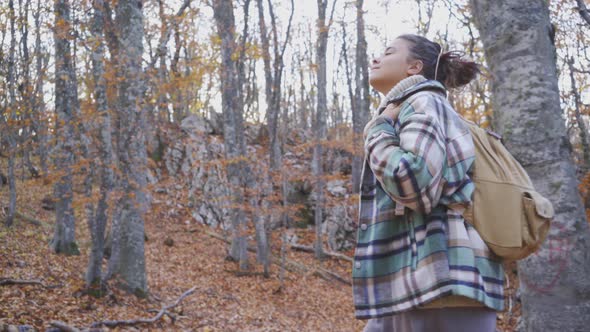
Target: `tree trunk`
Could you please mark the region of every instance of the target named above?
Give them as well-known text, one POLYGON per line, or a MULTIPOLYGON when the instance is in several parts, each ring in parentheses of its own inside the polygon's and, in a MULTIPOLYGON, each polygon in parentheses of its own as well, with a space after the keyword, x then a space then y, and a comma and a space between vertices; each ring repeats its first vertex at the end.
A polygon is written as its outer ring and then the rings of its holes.
POLYGON ((96 103, 96 111, 101 120, 98 124, 98 128, 100 142, 97 144, 100 160, 97 171, 100 178, 100 197, 95 213, 88 221, 92 244, 85 280, 87 286, 98 285, 102 283, 101 269, 104 250, 105 229, 107 224, 108 198, 114 186, 113 161, 113 153, 111 137, 111 120, 107 101, 104 62, 104 0, 93 0, 93 4, 94 15, 91 24, 91 30, 96 42, 91 55, 92 61, 94 85, 95 85, 94 95, 96 103))
POLYGON ((492 74, 492 104, 494 111, 494 123, 496 130, 501 133, 508 148, 526 169, 539 192, 549 198, 554 204, 556 215, 548 238, 538 253, 519 262, 519 275, 522 293, 524 327, 525 331, 586 331, 590 323, 590 249, 590 235, 577 185, 575 168, 560 106, 556 69, 556 51, 550 37, 552 27, 546 0, 511 0, 505 1, 471 0, 472 8, 484 47, 486 58, 492 74))
POLYGON ((22 84, 20 89, 24 111, 21 116, 24 122, 20 139, 21 145, 23 170, 21 174, 21 180, 26 175, 25 169, 34 177, 38 176, 38 172, 32 163, 30 156, 31 149, 32 125, 31 126, 33 112, 32 107, 34 102, 30 71, 30 60, 28 42, 29 24, 28 20, 29 16, 30 0, 26 0, 24 4, 19 0, 19 19, 21 22, 21 36, 22 72, 22 84))
POLYGON ((47 149, 48 142, 47 123, 45 119, 45 105, 43 95, 43 90, 45 70, 43 64, 45 56, 42 52, 41 41, 41 23, 40 19, 41 13, 41 0, 37 0, 37 9, 33 15, 35 23, 35 33, 36 37, 35 42, 36 70, 37 78, 35 84, 35 91, 34 98, 35 102, 34 113, 32 116, 33 122, 33 128, 35 131, 38 142, 38 151, 42 175, 46 176, 48 171, 47 158, 48 160, 47 149))
POLYGON ((316 45, 317 49, 316 54, 317 78, 317 97, 316 116, 314 126, 315 138, 316 142, 313 150, 312 165, 312 174, 315 181, 315 192, 316 196, 315 205, 315 227, 316 233, 315 254, 316 258, 321 259, 323 255, 322 242, 322 234, 323 210, 324 206, 323 201, 324 192, 323 163, 322 159, 323 153, 323 142, 327 136, 327 94, 326 90, 327 82, 327 67, 326 60, 328 39, 328 35, 336 0, 334 0, 331 15, 328 22, 326 22, 326 15, 328 0, 317 0, 318 12, 317 28, 318 32, 316 45))
POLYGON ((72 73, 74 69, 71 60, 71 47, 69 38, 71 20, 70 15, 70 6, 68 0, 55 0, 54 6, 55 14, 55 28, 54 32, 55 48, 55 100, 56 124, 56 147, 55 168, 61 173, 54 187, 54 191, 56 199, 56 216, 55 233, 50 245, 53 251, 70 255, 79 253, 75 239, 75 217, 72 205, 73 197, 72 184, 73 186, 72 167, 74 162, 75 136, 73 120, 77 103, 77 84, 72 73))
POLYGON ((143 33, 143 24, 142 1, 119 0, 115 8, 116 16, 115 25, 118 29, 118 47, 117 72, 119 81, 118 92, 118 149, 117 153, 120 165, 120 182, 123 193, 117 203, 116 216, 113 221, 113 238, 119 239, 113 242, 110 265, 111 273, 120 275, 125 283, 122 287, 141 297, 145 296, 147 291, 144 244, 145 237, 144 228, 144 215, 148 207, 146 188, 147 155, 144 136, 145 118, 142 98, 144 81, 142 75, 143 33))
MULTIPOLYGON (((16 110, 17 106, 16 95, 16 76, 15 72, 16 66, 15 60, 16 38, 16 31, 15 24, 16 18, 13 0, 9 0, 8 6, 9 10, 11 38, 8 60, 8 90, 9 98, 8 103, 10 106, 10 115, 6 115, 14 122, 16 119, 16 110)), ((9 150, 8 163, 9 204, 5 222, 6 226, 11 226, 13 223, 16 210, 16 186, 14 170, 16 143, 16 134, 12 127, 15 124, 5 123, 6 127, 6 132, 5 140, 7 140, 9 150)))
POLYGON ((224 121, 223 131, 224 135, 225 156, 229 161, 227 171, 231 188, 233 209, 231 214, 233 235, 230 253, 231 258, 239 262, 239 269, 246 270, 249 266, 248 261, 246 236, 245 232, 246 222, 243 209, 241 206, 244 202, 244 195, 242 190, 243 176, 242 171, 244 167, 242 159, 246 152, 243 131, 243 106, 240 102, 238 72, 238 65, 232 56, 236 53, 235 27, 233 5, 231 0, 213 0, 214 17, 221 42, 221 67, 220 71, 222 96, 222 109, 224 121))
POLYGON ((356 84, 355 93, 355 99, 353 102, 356 104, 353 110, 352 116, 354 139, 354 154, 352 164, 352 172, 353 192, 358 193, 360 186, 360 178, 363 160, 363 154, 362 147, 359 143, 361 142, 361 134, 363 129, 370 117, 369 72, 368 73, 369 63, 367 53, 367 44, 365 36, 365 26, 363 14, 363 6, 364 0, 357 0, 356 5, 357 21, 356 19, 357 29, 356 62, 355 69, 355 80, 356 84))
POLYGON ((170 121, 170 115, 168 107, 168 100, 167 93, 165 86, 168 80, 167 58, 168 50, 167 44, 170 36, 170 31, 164 10, 164 0, 158 0, 159 14, 162 26, 160 29, 161 33, 156 52, 157 52, 157 58, 159 62, 157 73, 157 83, 158 81, 157 90, 157 106, 159 117, 157 123, 165 123, 170 121))
POLYGON ((583 105, 580 94, 578 90, 577 84, 575 78, 574 58, 572 57, 566 60, 569 68, 569 72, 571 88, 572 93, 574 97, 574 117, 576 122, 579 129, 579 137, 581 142, 582 158, 582 162, 580 168, 580 174, 585 175, 590 169, 590 142, 588 138, 588 131, 585 124, 582 114, 581 106, 583 105))
MULTIPOLYGON (((281 109, 281 85, 284 66, 283 59, 284 52, 286 45, 289 40, 292 19, 294 11, 294 4, 291 0, 291 10, 284 42, 284 45, 279 45, 276 17, 271 0, 268 1, 269 15, 271 20, 271 24, 270 28, 273 39, 273 56, 271 57, 270 46, 270 42, 265 20, 263 1, 257 0, 257 4, 259 17, 259 28, 260 30, 265 77, 265 92, 267 108, 266 113, 267 127, 270 140, 269 155, 270 172, 263 175, 262 194, 264 198, 262 199, 263 211, 268 211, 269 204, 266 198, 272 196, 275 188, 280 186, 274 184, 275 175, 277 175, 282 166, 282 158, 281 143, 279 135, 279 117, 281 109)), ((259 231, 265 231, 265 221, 267 217, 276 218, 276 213, 269 216, 262 216, 257 218, 257 238, 261 240, 267 241, 267 236, 262 234, 258 234, 259 231)), ((269 263, 268 254, 268 243, 259 243, 258 247, 264 253, 259 256, 267 272, 269 263)))

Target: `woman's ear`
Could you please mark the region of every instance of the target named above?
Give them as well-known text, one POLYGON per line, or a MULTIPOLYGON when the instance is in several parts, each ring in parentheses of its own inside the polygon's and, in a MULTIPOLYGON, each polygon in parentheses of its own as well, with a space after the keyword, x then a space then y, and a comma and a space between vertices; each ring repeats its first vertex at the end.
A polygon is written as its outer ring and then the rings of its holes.
POLYGON ((420 74, 422 72, 423 68, 423 62, 420 60, 412 60, 408 65, 407 69, 407 73, 409 76, 414 75, 420 74))

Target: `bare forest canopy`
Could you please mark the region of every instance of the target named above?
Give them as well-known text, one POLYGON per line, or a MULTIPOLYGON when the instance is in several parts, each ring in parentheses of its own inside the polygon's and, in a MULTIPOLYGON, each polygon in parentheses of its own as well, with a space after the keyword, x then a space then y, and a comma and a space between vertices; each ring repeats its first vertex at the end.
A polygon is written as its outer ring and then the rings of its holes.
MULTIPOLYGON (((258 330, 262 325, 282 330, 344 330, 363 327, 352 316, 350 265, 354 251, 363 150, 362 131, 381 98, 368 84, 368 66, 398 34, 409 33, 422 35, 481 64, 481 76, 462 89, 449 91, 449 100, 458 112, 481 126, 499 129, 516 155, 526 160, 524 131, 509 131, 505 106, 500 107, 497 71, 507 65, 493 62, 493 31, 485 30, 481 12, 474 9, 492 5, 482 0, 284 0, 1 0, 0 5, 0 275, 0 332, 10 324, 69 331, 85 328, 127 326, 163 327, 173 324, 197 330, 258 330), (227 312, 250 300, 247 323, 227 313, 216 316, 215 304, 227 312), (101 309, 49 313, 48 306, 66 307, 73 293, 75 306, 101 309), (266 316, 255 311, 270 302, 281 308, 266 316), (115 315, 122 301, 131 301, 129 315, 115 315), (33 303, 23 312, 17 303, 22 297, 33 303)), ((590 15, 585 0, 512 1, 524 11, 549 6, 542 30, 549 36, 556 72, 554 90, 559 109, 544 110, 559 114, 558 132, 572 178, 576 199, 582 198, 587 219, 590 213, 590 15)), ((499 328, 508 331, 523 323, 535 327, 537 307, 527 304, 521 309, 517 267, 512 265, 506 291, 510 305, 499 317, 499 328)), ((579 247, 569 238, 575 225, 557 223, 554 233, 559 255, 579 247)), ((554 281, 524 286, 547 295, 558 291, 560 274, 570 266, 565 260, 554 281)), ((561 198, 559 182, 545 187, 561 198)), ((547 124, 532 120, 530 125, 539 131, 547 124)), ((533 19, 520 22, 519 28, 526 29, 533 19)), ((532 94, 518 90, 524 100, 532 94)), ((529 264, 522 274, 531 277, 529 264)), ((575 210, 574 204, 557 211, 575 210)))

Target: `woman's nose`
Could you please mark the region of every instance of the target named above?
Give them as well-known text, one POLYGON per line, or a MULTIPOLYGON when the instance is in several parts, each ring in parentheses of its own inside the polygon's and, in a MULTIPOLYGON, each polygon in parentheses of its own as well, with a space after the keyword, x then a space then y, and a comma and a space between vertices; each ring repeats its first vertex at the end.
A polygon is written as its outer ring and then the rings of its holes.
POLYGON ((372 61, 372 64, 375 65, 378 63, 378 59, 374 58, 372 61))

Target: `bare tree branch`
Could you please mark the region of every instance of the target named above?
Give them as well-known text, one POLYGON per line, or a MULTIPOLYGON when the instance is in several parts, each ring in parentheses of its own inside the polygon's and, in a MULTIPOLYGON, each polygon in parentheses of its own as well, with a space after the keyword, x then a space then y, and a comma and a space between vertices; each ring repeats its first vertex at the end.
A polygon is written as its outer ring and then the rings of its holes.
MULTIPOLYGON (((188 296, 194 293, 197 287, 195 286, 185 292, 173 303, 169 305, 163 306, 154 317, 150 318, 146 318, 125 320, 113 320, 101 321, 93 323, 90 327, 90 329, 101 327, 102 326, 110 327, 110 328, 123 325, 128 326, 153 323, 161 319, 164 315, 168 315, 174 321, 176 317, 167 311, 177 306, 188 296)), ((83 329, 81 330, 77 328, 60 321, 51 321, 50 324, 52 326, 58 328, 62 331, 67 332, 77 332, 90 330, 88 329, 83 329)))
POLYGON ((133 325, 149 323, 153 323, 162 318, 166 314, 168 310, 173 308, 177 306, 181 303, 183 299, 190 295, 195 291, 197 287, 195 286, 183 293, 173 304, 165 306, 159 311, 157 315, 151 318, 147 318, 127 320, 99 321, 101 322, 92 323, 91 327, 93 328, 103 326, 110 327, 114 327, 122 325, 133 325))
MULTIPOLYGON (((338 0, 334 0, 332 4, 331 12, 330 13, 330 17, 326 28, 329 30, 333 22, 333 18, 337 1, 338 0)), ((327 6, 327 3, 326 4, 327 6)))

